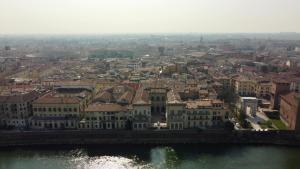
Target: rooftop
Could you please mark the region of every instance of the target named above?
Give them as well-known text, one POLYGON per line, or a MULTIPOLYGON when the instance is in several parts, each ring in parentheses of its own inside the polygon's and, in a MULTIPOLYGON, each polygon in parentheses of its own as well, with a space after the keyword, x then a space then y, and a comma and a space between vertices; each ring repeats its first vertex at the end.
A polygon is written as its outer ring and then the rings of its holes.
POLYGON ((57 95, 53 92, 50 92, 40 97, 32 103, 37 104, 79 104, 81 101, 81 99, 75 96, 65 96, 57 95))

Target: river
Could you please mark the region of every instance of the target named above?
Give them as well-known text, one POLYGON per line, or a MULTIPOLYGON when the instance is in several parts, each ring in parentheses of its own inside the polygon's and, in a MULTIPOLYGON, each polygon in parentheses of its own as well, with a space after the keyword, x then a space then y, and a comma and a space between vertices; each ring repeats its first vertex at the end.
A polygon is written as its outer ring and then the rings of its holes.
POLYGON ((168 146, 124 145, 109 145, 105 146, 78 147, 74 148, 68 147, 52 147, 10 148, 0 149, 0 169, 153 169, 173 168, 184 169, 300 169, 300 147, 262 146, 247 146, 209 145, 180 145, 168 146))

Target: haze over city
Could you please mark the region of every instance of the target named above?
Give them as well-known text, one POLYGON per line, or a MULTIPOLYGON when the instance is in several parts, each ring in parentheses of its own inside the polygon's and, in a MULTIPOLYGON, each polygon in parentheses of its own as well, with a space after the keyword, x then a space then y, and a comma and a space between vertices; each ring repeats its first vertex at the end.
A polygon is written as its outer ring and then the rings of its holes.
POLYGON ((0 169, 177 169, 299 169, 300 163, 300 9, 300 0, 0 0, 0 169))
POLYGON ((86 1, 78 0, 0 0, 0 34, 91 34, 114 33, 218 33, 251 33, 298 32, 300 29, 300 22, 298 22, 300 13, 299 7, 300 1, 296 0, 88 0, 86 1))

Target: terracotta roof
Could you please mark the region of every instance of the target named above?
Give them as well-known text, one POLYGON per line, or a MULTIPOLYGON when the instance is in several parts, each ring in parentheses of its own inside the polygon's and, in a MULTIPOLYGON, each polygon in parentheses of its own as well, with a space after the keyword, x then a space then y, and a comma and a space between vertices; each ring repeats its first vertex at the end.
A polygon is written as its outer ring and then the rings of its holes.
POLYGON ((212 99, 206 99, 208 100, 204 100, 188 101, 186 102, 187 106, 186 104, 186 108, 191 109, 195 109, 203 107, 212 107, 214 103, 215 104, 219 104, 223 103, 223 101, 215 99, 211 100, 212 99))
POLYGON ((197 101, 187 101, 186 104, 186 108, 191 109, 196 109, 202 107, 211 107, 212 105, 212 104, 211 100, 199 100, 197 101))
POLYGON ((48 93, 42 96, 33 102, 35 104, 79 104, 81 100, 77 97, 69 97, 57 96, 51 92, 49 93, 48 93))
POLYGON ((35 91, 31 91, 31 92, 19 94, 13 95, 5 95, 0 96, 0 102, 5 103, 15 103, 26 102, 31 101, 35 99, 39 96, 39 93, 35 91))
POLYGON ((132 100, 134 95, 133 92, 129 91, 126 91, 123 95, 122 94, 118 100, 119 102, 126 101, 127 103, 131 103, 132 100))
POLYGON ((94 101, 96 101, 109 102, 114 101, 114 99, 112 95, 113 94, 107 91, 104 91, 100 93, 96 96, 95 97, 94 101))
POLYGON ((297 72, 282 72, 272 75, 272 80, 273 82, 284 83, 289 83, 293 82, 300 83, 300 74, 297 72))
POLYGON ((138 104, 142 105, 145 104, 150 104, 149 97, 149 95, 147 91, 145 91, 143 87, 140 87, 136 92, 135 96, 133 100, 133 104, 137 105, 138 104))

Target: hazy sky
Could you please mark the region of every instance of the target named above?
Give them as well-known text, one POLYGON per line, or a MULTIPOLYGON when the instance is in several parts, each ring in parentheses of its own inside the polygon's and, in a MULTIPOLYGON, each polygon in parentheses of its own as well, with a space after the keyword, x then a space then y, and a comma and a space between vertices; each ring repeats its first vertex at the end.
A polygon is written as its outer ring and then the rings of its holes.
POLYGON ((77 34, 84 33, 88 34, 95 33, 165 33, 169 32, 174 33, 192 32, 211 33, 236 32, 300 32, 300 0, 0 0, 0 34, 77 34))

